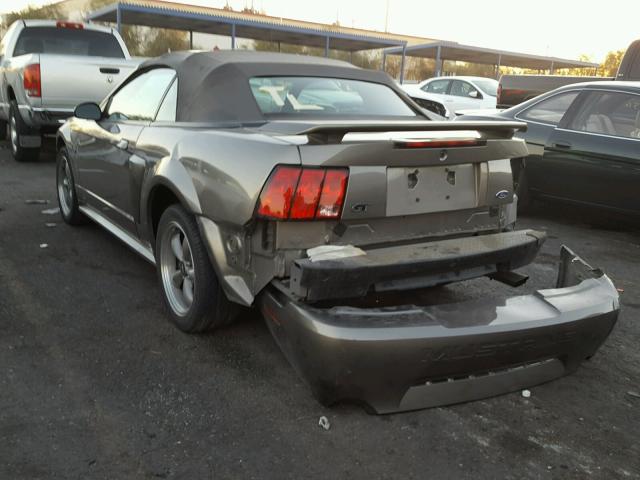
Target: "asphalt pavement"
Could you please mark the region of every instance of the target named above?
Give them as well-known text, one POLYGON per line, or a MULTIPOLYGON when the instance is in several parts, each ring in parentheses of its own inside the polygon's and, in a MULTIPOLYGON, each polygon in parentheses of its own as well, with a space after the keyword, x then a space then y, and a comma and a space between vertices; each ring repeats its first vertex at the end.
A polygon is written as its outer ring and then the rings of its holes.
POLYGON ((56 207, 54 156, 50 146, 39 162, 19 164, 12 160, 5 142, 0 142, 0 479, 292 478, 490 479, 529 479, 640 478, 640 289, 640 233, 634 225, 603 225, 586 214, 546 205, 519 221, 520 226, 546 230, 550 236, 536 263, 524 270, 532 276, 532 287, 553 284, 560 245, 564 243, 607 272, 621 291, 622 312, 616 328, 597 354, 572 375, 532 389, 528 399, 519 392, 473 403, 377 417, 352 404, 326 408, 318 404, 281 354, 258 313, 249 311, 237 324, 213 334, 188 336, 168 324, 153 268, 107 232, 92 224, 75 229, 64 224, 59 215, 42 213, 56 207), (319 417, 328 417, 329 431, 318 426, 319 417))

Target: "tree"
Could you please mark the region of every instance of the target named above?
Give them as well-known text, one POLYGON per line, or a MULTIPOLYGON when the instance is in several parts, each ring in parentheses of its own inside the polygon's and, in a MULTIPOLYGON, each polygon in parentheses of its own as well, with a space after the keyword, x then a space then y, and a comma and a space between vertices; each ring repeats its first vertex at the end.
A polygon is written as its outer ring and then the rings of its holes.
POLYGON ((3 33, 14 21, 21 19, 57 19, 63 16, 60 6, 56 4, 53 4, 40 7, 29 6, 26 8, 21 10, 8 13, 3 15, 2 30, 3 33))
MULTIPOLYGON (((121 25, 121 35, 131 55, 136 56, 152 57, 161 55, 170 51, 185 50, 189 48, 189 42, 187 33, 182 31, 167 29, 162 29, 131 25, 121 25)), ((94 11, 106 5, 113 3, 113 0, 91 0, 87 5, 87 11, 94 11)))
POLYGON ((186 32, 177 30, 159 29, 155 29, 145 41, 145 46, 143 49, 143 56, 153 57, 158 56, 171 51, 187 50, 189 47, 189 42, 186 32))
POLYGON ((612 77, 616 76, 619 66, 625 53, 625 50, 619 50, 615 51, 610 51, 603 62, 600 66, 599 70, 600 74, 606 77, 612 77))
MULTIPOLYGON (((133 56, 144 56, 144 51, 145 27, 130 25, 121 25, 121 35, 129 52, 133 56)), ((111 0, 90 0, 86 5, 86 9, 83 16, 90 12, 97 10, 114 2, 111 0)))

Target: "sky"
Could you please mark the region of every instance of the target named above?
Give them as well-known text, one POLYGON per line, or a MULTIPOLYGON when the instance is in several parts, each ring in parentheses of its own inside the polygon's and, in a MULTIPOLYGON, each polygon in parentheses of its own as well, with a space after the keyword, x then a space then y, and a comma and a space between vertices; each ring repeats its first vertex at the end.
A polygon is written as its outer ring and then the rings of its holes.
MULTIPOLYGON (((582 54, 587 54, 596 62, 602 61, 608 51, 625 49, 631 41, 640 37, 640 0, 609 0, 605 2, 592 2, 588 0, 440 0, 316 0, 228 0, 229 5, 238 10, 248 6, 264 10, 270 15, 326 23, 338 21, 343 25, 384 31, 388 3, 388 31, 398 33, 452 41, 484 47, 527 53, 576 59, 582 54)), ((0 13, 17 10, 29 5, 40 5, 51 2, 44 0, 0 0, 0 13)), ((173 0, 182 3, 219 7, 225 6, 225 0, 173 0)))

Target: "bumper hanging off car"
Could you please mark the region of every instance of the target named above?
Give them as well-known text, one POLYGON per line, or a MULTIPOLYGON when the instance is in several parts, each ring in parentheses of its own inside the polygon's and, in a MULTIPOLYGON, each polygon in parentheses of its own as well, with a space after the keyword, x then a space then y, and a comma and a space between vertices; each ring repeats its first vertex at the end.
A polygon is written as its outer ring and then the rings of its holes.
POLYGON ((285 355, 323 404, 344 401, 363 403, 377 413, 391 413, 470 401, 510 392, 552 380, 575 371, 582 361, 591 357, 611 332, 619 314, 619 300, 616 288, 603 272, 590 266, 563 245, 556 287, 505 299, 486 298, 458 303, 423 306, 412 305, 372 308, 340 307, 322 308, 303 302, 280 284, 274 283, 259 297, 259 304, 269 327, 285 355))

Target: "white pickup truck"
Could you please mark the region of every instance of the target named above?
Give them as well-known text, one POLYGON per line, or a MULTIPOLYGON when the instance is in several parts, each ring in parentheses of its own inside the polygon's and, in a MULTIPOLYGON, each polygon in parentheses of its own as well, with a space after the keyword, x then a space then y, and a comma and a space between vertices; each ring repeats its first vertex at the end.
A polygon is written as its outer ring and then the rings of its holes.
POLYGON ((132 60, 124 43, 118 32, 111 28, 96 25, 50 20, 18 20, 11 25, 0 43, 0 139, 8 134, 14 158, 18 161, 36 160, 39 154, 42 135, 55 132, 64 120, 72 115, 76 105, 87 101, 99 103, 107 94, 136 68, 139 62, 132 60))

